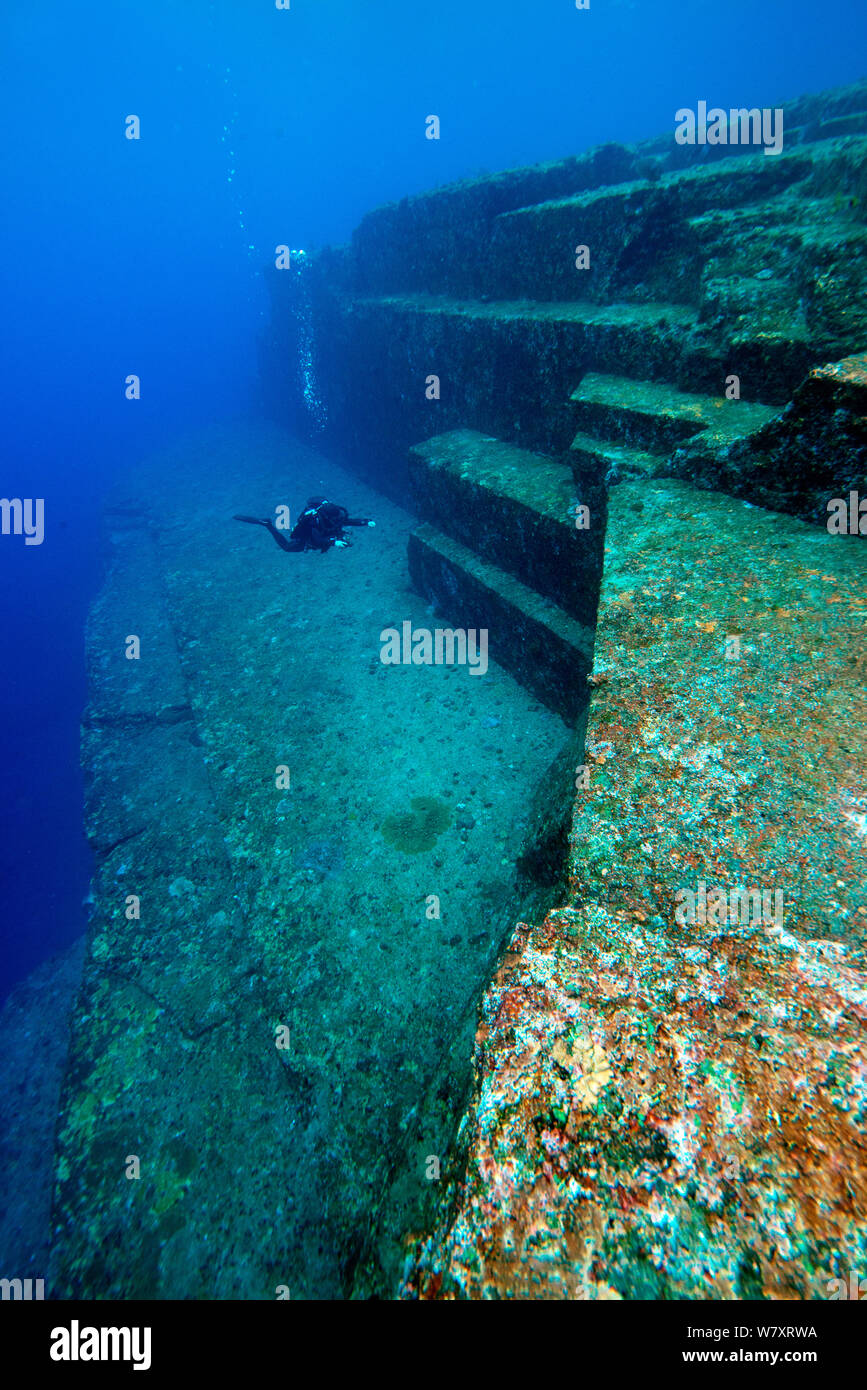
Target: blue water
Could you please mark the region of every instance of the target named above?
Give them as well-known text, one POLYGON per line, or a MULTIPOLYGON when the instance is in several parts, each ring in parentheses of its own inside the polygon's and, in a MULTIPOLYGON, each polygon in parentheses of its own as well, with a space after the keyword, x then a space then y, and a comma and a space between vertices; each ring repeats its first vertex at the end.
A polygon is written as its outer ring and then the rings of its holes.
POLYGON ((433 6, 391 0, 293 0, 288 12, 265 0, 55 4, 6 0, 0 19, 3 222, 0 238, 2 295, 3 495, 45 498, 47 533, 42 546, 25 547, 21 537, 0 537, 3 652, 0 705, 4 832, 0 846, 0 920, 3 924, 1 992, 83 929, 90 868, 82 827, 77 725, 86 695, 82 623, 100 578, 98 513, 105 486, 154 446, 208 423, 257 412, 256 344, 266 307, 261 268, 279 242, 301 247, 347 240, 365 210, 455 178, 575 153, 606 140, 631 141, 672 129, 675 109, 705 99, 720 106, 768 105, 863 75, 867 17, 863 0, 690 0, 594 0, 586 13, 567 0, 442 0, 433 6), (142 400, 124 401, 124 378, 133 371, 142 377, 142 400), (440 142, 424 140, 424 118, 434 112, 443 122, 440 142), (128 114, 142 119, 141 141, 123 138, 128 114))

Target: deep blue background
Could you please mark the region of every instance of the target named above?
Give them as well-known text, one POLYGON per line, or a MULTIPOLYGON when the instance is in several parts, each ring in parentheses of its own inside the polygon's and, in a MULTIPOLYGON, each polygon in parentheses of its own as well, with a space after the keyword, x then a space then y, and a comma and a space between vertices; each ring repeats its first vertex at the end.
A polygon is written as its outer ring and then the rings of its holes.
POLYGON ((3 0, 0 33, 2 363, 3 448, 0 495, 46 498, 47 539, 26 549, 21 538, 0 537, 3 654, 0 705, 3 832, 0 848, 1 990, 81 930, 89 866, 82 830, 77 724, 84 701, 83 621, 99 579, 98 511, 105 484, 159 440, 250 409, 255 396, 255 337, 266 306, 258 267, 280 241, 298 248, 347 239, 362 213, 381 202, 463 176, 574 153, 607 139, 629 141, 673 129, 675 109, 704 99, 714 106, 770 105, 859 77, 867 66, 867 7, 862 0, 593 0, 589 13, 564 0, 299 0, 283 13, 269 0, 150 0, 144 5, 3 0), (143 376, 142 402, 125 403, 122 382, 129 371, 143 376), (424 118, 434 112, 443 121, 440 143, 424 140, 424 118), (124 139, 124 118, 134 112, 143 120, 139 143, 124 139))

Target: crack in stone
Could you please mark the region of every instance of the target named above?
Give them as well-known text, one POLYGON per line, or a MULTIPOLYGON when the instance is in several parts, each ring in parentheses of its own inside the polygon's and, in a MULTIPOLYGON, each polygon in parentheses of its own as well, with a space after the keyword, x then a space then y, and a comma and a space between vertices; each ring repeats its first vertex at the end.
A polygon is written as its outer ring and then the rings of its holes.
POLYGON ((195 715, 190 704, 165 706, 157 712, 144 711, 140 712, 115 714, 96 712, 89 712, 82 721, 85 728, 92 729, 109 729, 140 728, 151 726, 170 726, 187 722, 194 722, 195 715))

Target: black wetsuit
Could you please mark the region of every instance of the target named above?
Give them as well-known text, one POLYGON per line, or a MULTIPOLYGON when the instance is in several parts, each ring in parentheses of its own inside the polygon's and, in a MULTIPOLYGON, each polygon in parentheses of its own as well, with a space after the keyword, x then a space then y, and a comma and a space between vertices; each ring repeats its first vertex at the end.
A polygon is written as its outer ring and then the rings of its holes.
POLYGON ((368 526, 373 524, 368 518, 352 518, 346 509, 323 498, 310 498, 288 538, 274 524, 270 519, 262 519, 245 516, 235 516, 236 520, 262 525, 267 529, 281 549, 291 552, 318 550, 323 554, 337 543, 350 544, 343 534, 343 528, 347 526, 368 526))

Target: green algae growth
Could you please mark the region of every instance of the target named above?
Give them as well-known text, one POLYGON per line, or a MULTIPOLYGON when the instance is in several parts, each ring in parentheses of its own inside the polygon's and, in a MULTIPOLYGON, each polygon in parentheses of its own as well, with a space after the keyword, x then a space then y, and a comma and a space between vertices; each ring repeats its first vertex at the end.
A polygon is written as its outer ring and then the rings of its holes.
POLYGON ((433 797, 417 797, 412 800, 411 810, 387 817, 381 828, 384 838, 402 852, 408 854, 416 854, 432 849, 440 835, 449 825, 451 818, 450 809, 445 803, 433 797))

